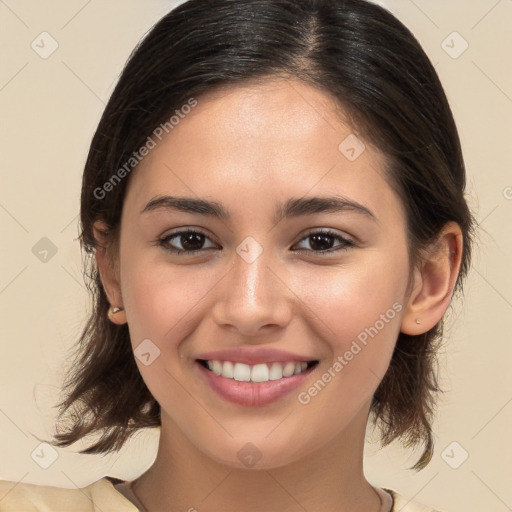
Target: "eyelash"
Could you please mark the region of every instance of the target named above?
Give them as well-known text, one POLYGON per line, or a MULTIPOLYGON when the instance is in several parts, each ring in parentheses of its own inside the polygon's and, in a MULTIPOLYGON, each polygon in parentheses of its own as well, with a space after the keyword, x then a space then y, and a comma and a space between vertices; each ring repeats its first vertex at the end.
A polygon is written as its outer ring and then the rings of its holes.
MULTIPOLYGON (((341 243, 338 247, 320 251, 315 251, 311 249, 299 249, 300 252, 314 253, 323 256, 339 251, 347 250, 356 244, 352 241, 341 236, 335 232, 329 229, 320 229, 322 230, 313 231, 305 235, 298 243, 299 243, 312 236, 321 234, 322 235, 327 235, 341 242, 341 243)), ((200 231, 192 229, 185 230, 169 234, 164 237, 157 240, 157 244, 161 246, 166 250, 174 254, 181 255, 189 255, 198 254, 211 248, 200 249, 196 250, 184 250, 173 248, 169 245, 169 241, 174 238, 181 236, 179 235, 194 234, 201 235, 208 239, 210 238, 204 233, 200 231)))

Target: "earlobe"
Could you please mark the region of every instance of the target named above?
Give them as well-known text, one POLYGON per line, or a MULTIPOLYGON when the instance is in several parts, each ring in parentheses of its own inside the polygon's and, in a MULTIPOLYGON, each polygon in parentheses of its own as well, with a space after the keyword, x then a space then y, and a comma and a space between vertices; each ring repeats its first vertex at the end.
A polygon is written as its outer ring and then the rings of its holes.
POLYGON ((110 321, 116 324, 121 325, 125 323, 126 323, 126 316, 124 312, 124 308, 121 307, 111 306, 108 311, 108 317, 110 321))
POLYGON ((118 273, 116 266, 111 253, 108 248, 107 239, 108 227, 103 221, 96 221, 93 226, 93 231, 97 244, 95 250, 95 258, 102 284, 109 302, 111 306, 108 311, 108 317, 111 322, 120 325, 126 323, 126 317, 123 305, 118 273))
POLYGON ((426 332, 435 326, 443 316, 451 301, 460 268, 462 257, 462 231, 456 222, 449 222, 443 228, 437 240, 424 255, 419 267, 414 272, 412 289, 402 319, 401 332, 411 335, 418 335, 426 332))

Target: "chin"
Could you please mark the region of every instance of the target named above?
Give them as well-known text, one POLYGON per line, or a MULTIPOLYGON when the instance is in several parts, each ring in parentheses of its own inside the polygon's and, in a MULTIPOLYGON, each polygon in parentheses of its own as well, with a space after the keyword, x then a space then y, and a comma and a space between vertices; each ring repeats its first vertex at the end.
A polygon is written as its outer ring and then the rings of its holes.
POLYGON ((214 443, 215 448, 212 450, 211 445, 201 450, 207 456, 216 462, 234 469, 257 470, 266 470, 279 468, 295 462, 316 449, 312 445, 308 451, 304 445, 298 445, 297 440, 293 441, 293 436, 287 437, 287 443, 277 439, 271 440, 263 435, 260 438, 247 436, 244 440, 239 438, 226 440, 226 443, 214 443))

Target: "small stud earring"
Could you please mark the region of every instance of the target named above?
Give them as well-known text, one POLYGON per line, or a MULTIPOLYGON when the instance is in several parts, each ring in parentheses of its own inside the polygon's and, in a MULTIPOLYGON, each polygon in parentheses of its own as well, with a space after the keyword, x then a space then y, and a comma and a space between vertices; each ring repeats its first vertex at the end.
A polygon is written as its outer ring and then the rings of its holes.
POLYGON ((109 314, 115 314, 121 311, 124 311, 124 308, 120 307, 115 307, 113 306, 109 308, 109 314))
POLYGON ((416 319, 416 324, 420 324, 421 323, 419 319, 416 319))

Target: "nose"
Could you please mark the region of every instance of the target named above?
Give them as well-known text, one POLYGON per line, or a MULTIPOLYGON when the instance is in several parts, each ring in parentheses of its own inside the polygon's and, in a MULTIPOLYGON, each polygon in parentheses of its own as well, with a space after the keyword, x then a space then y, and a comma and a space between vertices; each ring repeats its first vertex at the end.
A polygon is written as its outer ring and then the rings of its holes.
POLYGON ((290 322, 292 314, 291 298, 293 294, 287 286, 282 277, 276 262, 272 261, 268 251, 264 250, 254 261, 248 262, 236 253, 233 257, 233 263, 225 278, 221 280, 222 285, 218 291, 217 300, 213 308, 213 317, 218 326, 236 333, 241 336, 252 337, 259 337, 284 327, 290 322))

